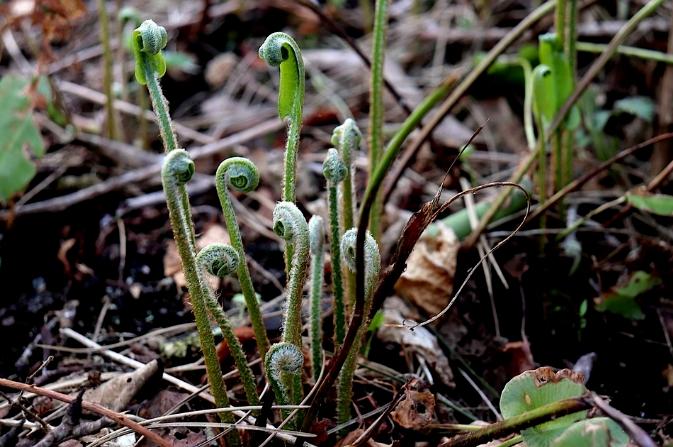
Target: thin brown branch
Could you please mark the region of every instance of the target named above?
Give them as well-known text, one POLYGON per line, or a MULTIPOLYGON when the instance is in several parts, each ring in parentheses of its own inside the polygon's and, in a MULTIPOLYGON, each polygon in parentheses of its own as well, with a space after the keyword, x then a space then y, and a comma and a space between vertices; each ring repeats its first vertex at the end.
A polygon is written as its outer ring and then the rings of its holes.
MULTIPOLYGON (((114 421, 120 425, 124 426, 145 437, 160 446, 165 447, 171 447, 169 442, 157 434, 130 419, 124 415, 94 403, 86 401, 82 401, 82 408, 108 418, 114 421)), ((22 391, 26 391, 70 404, 72 404, 77 398, 44 388, 11 380, 0 378, 0 386, 22 391)))

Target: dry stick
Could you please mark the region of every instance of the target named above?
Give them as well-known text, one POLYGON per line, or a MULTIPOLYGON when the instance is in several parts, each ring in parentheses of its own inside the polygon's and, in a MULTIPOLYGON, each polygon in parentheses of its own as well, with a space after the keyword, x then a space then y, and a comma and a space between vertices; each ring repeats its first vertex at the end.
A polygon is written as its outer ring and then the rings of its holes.
POLYGON ((618 410, 612 407, 604 400, 593 392, 590 397, 591 403, 607 416, 617 422, 629 435, 632 440, 641 447, 656 447, 656 444, 647 433, 634 423, 629 417, 618 410))
POLYGON ((408 165, 418 152, 423 144, 434 130, 474 83, 508 47, 521 37, 528 29, 553 10, 556 0, 551 0, 534 10, 515 27, 511 30, 491 49, 477 66, 472 69, 446 100, 442 104, 429 121, 422 129, 419 135, 407 148, 390 176, 389 186, 385 193, 386 197, 390 195, 390 191, 398 182, 408 165))
MULTIPOLYGON (((673 138, 673 132, 663 134, 659 135, 629 148, 623 150, 616 155, 567 185, 556 193, 541 205, 536 208, 534 212, 530 215, 527 221, 531 221, 547 210, 568 194, 578 189, 591 179, 600 173, 606 170, 611 166, 639 150, 661 141, 667 140, 673 138)), ((673 169, 673 163, 672 161, 662 174, 667 170, 666 177, 673 169)), ((653 189, 659 184, 657 183, 651 188, 653 189)), ((662 176, 660 175, 655 178, 656 180, 662 176)), ((651 190, 649 184, 647 190, 651 190)))
MULTIPOLYGON (((58 81, 57 86, 61 92, 70 94, 98 104, 105 104, 106 98, 104 94, 85 86, 65 81, 58 81)), ((114 100, 113 103, 115 109, 132 116, 138 117, 142 117, 147 120, 156 122, 156 116, 152 110, 144 110, 134 104, 119 100, 114 100)), ((176 132, 185 138, 191 139, 201 144, 205 144, 213 142, 213 138, 211 136, 204 134, 182 124, 178 121, 173 121, 173 126, 176 132)))
MULTIPOLYGON (((563 122, 573 106, 588 87, 593 79, 597 76, 627 37, 636 29, 639 23, 652 13, 662 4, 664 0, 651 0, 640 9, 615 35, 608 45, 606 49, 589 68, 578 84, 572 94, 558 111, 554 120, 550 125, 547 131, 545 140, 539 139, 535 148, 520 164, 509 180, 513 182, 518 182, 534 163, 539 153, 550 138, 563 122)), ((497 211, 509 196, 509 191, 503 191, 493 202, 483 217, 479 225, 466 240, 465 246, 469 248, 477 241, 479 236, 485 229, 497 211)))
MULTIPOLYGON (((214 397, 205 391, 205 387, 198 387, 175 377, 167 373, 163 373, 162 378, 168 382, 177 386, 182 389, 195 394, 207 401, 214 404, 214 397)), ((100 350, 99 354, 107 357, 116 362, 138 369, 145 365, 135 360, 113 351, 109 350, 100 350)), ((92 341, 81 334, 69 328, 65 328, 60 331, 62 335, 69 337, 90 348, 98 350, 102 348, 102 346, 92 341)), ((239 417, 247 417, 249 423, 254 425, 256 420, 255 418, 246 414, 245 412, 236 410, 231 413, 239 417)), ((283 434, 277 434, 278 437, 284 441, 291 443, 297 441, 294 436, 283 434)), ((277 430, 274 426, 267 424, 268 429, 277 430)))
MULTIPOLYGON (((39 202, 28 204, 13 210, 13 215, 18 216, 38 213, 62 211, 81 202, 92 199, 96 197, 157 176, 161 171, 161 162, 149 166, 130 171, 97 184, 72 193, 39 202)), ((277 118, 262 122, 258 125, 214 142, 192 148, 190 152, 192 160, 211 156, 221 152, 229 147, 244 143, 254 138, 264 135, 282 128, 284 124, 277 118)), ((8 211, 0 211, 0 220, 5 220, 12 214, 8 211)))
MULTIPOLYGON (((108 418, 144 436, 153 442, 163 447, 171 447, 170 443, 160 436, 123 415, 119 413, 94 403, 82 400, 82 408, 108 418)), ((35 386, 2 378, 0 378, 0 386, 2 386, 22 391, 26 391, 70 404, 76 400, 76 397, 69 396, 58 392, 35 386)))

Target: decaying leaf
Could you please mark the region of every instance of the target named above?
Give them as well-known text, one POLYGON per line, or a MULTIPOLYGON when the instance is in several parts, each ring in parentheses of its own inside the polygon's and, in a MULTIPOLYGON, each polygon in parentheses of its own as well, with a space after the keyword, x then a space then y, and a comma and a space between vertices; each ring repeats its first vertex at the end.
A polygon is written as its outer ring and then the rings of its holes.
MULTIPOLYGON (((164 257, 164 274, 173 278, 178 288, 187 287, 186 281, 182 267, 181 260, 174 241, 170 239, 164 257)), ((225 227, 215 224, 206 228, 202 235, 198 236, 196 242, 198 251, 212 243, 229 243, 229 237, 225 227)), ((219 279, 211 275, 205 275, 212 289, 216 289, 219 284, 219 279)))
POLYGON ((404 319, 414 319, 412 312, 405 302, 398 297, 393 296, 388 298, 383 304, 384 323, 377 333, 378 338, 385 342, 392 342, 400 345, 405 349, 414 352, 428 362, 445 385, 451 387, 455 386, 453 379, 453 374, 447 358, 442 351, 435 336, 422 326, 412 331, 399 325, 404 319))
POLYGON ((453 283, 456 267, 456 259, 460 244, 452 230, 445 226, 437 225, 434 232, 425 232, 421 237, 411 253, 407 265, 407 270, 402 274, 395 287, 398 294, 414 303, 431 315, 437 314, 447 306, 453 291, 453 283))
POLYGON ((423 428, 434 421, 435 398, 434 394, 429 391, 426 384, 419 380, 413 380, 405 386, 404 397, 397 405, 391 413, 391 417, 396 423, 405 428, 417 430, 423 428))
POLYGON ((161 369, 157 360, 153 360, 141 368, 129 373, 120 375, 112 379, 93 389, 88 390, 84 393, 83 400, 101 405, 114 411, 123 411, 142 387, 153 377, 160 372, 161 369))

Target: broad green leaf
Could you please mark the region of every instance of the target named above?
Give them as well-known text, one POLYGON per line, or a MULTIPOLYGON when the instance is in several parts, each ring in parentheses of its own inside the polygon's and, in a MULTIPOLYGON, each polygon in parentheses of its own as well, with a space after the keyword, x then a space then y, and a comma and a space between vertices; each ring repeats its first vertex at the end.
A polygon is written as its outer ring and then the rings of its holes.
MULTIPOLYGON (((549 33, 539 36, 539 54, 541 64, 548 66, 551 70, 555 92, 555 99, 554 114, 559 111, 561 107, 571 95, 574 89, 574 79, 571 71, 569 62, 561 47, 555 34, 549 33)), ((580 122, 579 110, 574 106, 570 111, 565 121, 565 128, 571 130, 577 128, 580 122)))
POLYGON ((30 87, 31 81, 23 77, 11 74, 3 76, 0 82, 0 133, 1 136, 0 143, 0 202, 4 203, 15 194, 25 188, 36 173, 36 167, 31 159, 40 157, 44 154, 45 149, 41 134, 33 119, 32 112, 31 98, 27 91, 30 87))
POLYGON ((624 447, 628 445, 629 438, 619 425, 609 418, 603 417, 599 417, 578 422, 572 425, 566 430, 552 443, 552 447, 624 447))
POLYGON ((639 194, 627 193, 626 198, 627 202, 636 208, 640 210, 663 216, 673 216, 673 196, 669 195, 659 194, 641 195, 639 194))
POLYGON ((605 311, 620 315, 626 318, 641 320, 645 317, 640 306, 635 299, 641 294, 651 289, 661 283, 660 279, 649 274, 643 271, 635 271, 625 286, 612 288, 611 290, 597 299, 596 309, 601 312, 605 311))
POLYGON ((614 105, 614 111, 626 113, 637 117, 649 122, 653 121, 655 110, 655 105, 651 98, 639 96, 632 96, 616 101, 614 105))
MULTIPOLYGON (((581 396, 586 390, 579 378, 566 369, 555 373, 551 368, 537 368, 539 369, 524 372, 510 380, 505 386, 501 395, 500 407, 503 417, 507 419, 552 403, 565 399, 581 396)), ((572 423, 587 416, 585 411, 562 417, 552 421, 528 429, 522 430, 521 434, 528 447, 549 447, 553 441, 572 423)))

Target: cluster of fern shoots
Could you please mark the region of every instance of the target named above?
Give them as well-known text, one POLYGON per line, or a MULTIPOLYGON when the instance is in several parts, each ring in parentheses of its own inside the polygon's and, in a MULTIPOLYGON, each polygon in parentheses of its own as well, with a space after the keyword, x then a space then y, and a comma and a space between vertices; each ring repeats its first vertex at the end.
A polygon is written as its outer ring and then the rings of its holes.
MULTIPOLYGON (((249 405, 258 405, 260 401, 256 379, 247 362, 245 354, 228 318, 205 279, 206 274, 219 276, 237 275, 252 325, 267 381, 273 391, 276 403, 282 406, 298 405, 303 399, 304 349, 302 338, 302 306, 305 284, 310 278, 310 376, 317 381, 323 364, 321 316, 324 284, 323 270, 326 234, 330 251, 334 308, 334 344, 336 350, 343 344, 355 289, 355 249, 357 230, 353 227, 356 201, 354 197, 352 155, 360 146, 361 134, 353 120, 348 120, 334 130, 331 147, 326 153, 323 170, 327 185, 329 212, 327 229, 321 216, 312 216, 308 222, 295 203, 295 179, 304 94, 304 68, 301 53, 295 41, 285 33, 272 33, 259 49, 260 57, 280 71, 278 111, 287 124, 287 140, 285 152, 282 195, 273 212, 273 231, 284 240, 287 279, 283 329, 280 341, 271 345, 264 325, 260 308, 249 271, 244 246, 229 191, 249 192, 257 188, 260 178, 258 170, 250 160, 240 157, 229 157, 219 165, 216 175, 216 187, 231 245, 216 243, 197 251, 186 184, 194 174, 194 164, 188 152, 179 148, 159 81, 166 68, 162 52, 167 42, 167 30, 148 19, 133 32, 137 82, 147 86, 158 121, 166 154, 162 171, 162 182, 170 215, 170 220, 186 278, 211 391, 218 407, 229 407, 229 401, 216 353, 210 318, 216 322, 231 350, 249 405)), ((353 376, 366 325, 362 324, 338 379, 337 418, 342 422, 350 418, 353 376)), ((380 257, 377 242, 367 233, 365 244, 365 312, 369 311, 373 286, 380 269, 380 257)), ((282 413, 290 427, 296 415, 284 409, 282 413)), ((231 414, 223 411, 220 416, 223 422, 233 422, 231 414)), ((232 432, 229 440, 236 442, 237 433, 232 432)))

